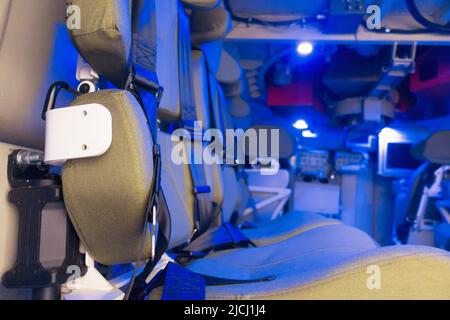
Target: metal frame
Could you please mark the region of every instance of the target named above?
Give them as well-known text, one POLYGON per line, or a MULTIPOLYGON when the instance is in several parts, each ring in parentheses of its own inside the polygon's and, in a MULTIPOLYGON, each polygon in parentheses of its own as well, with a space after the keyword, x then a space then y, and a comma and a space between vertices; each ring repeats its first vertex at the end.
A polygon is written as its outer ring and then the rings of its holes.
MULTIPOLYGON (((274 195, 256 203, 255 206, 256 210, 261 210, 273 204, 278 203, 277 207, 276 207, 271 216, 271 220, 275 220, 283 214, 283 209, 289 199, 290 195, 292 194, 292 190, 288 188, 276 188, 268 187, 252 186, 248 186, 250 193, 262 193, 266 194, 269 193, 274 195)), ((252 208, 247 208, 242 215, 247 216, 253 213, 254 209, 252 208)))

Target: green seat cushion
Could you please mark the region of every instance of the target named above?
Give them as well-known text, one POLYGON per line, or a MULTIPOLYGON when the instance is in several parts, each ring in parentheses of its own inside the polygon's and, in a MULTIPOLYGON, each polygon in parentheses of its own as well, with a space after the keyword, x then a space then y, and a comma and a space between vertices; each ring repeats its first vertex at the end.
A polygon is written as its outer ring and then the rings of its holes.
MULTIPOLYGON (((144 113, 136 100, 129 92, 117 90, 105 90, 80 96, 71 104, 75 106, 93 103, 98 103, 106 107, 112 115, 112 145, 106 153, 98 157, 70 160, 64 165, 62 177, 65 203, 70 217, 82 242, 91 256, 97 261, 106 265, 131 262, 135 261, 142 242, 142 237, 150 187, 153 177, 152 141, 144 113)), ((143 257, 148 257, 150 252, 150 240, 148 239, 143 257)))

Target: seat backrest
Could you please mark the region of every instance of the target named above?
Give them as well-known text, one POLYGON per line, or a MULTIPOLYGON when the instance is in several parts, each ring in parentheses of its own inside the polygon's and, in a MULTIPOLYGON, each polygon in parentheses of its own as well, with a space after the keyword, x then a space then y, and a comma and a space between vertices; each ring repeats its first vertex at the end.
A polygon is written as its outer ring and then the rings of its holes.
MULTIPOLYGON (((44 145, 44 123, 40 118, 47 90, 51 83, 56 79, 75 84, 76 80, 73 76, 76 72, 77 54, 70 42, 67 34, 65 21, 66 9, 64 0, 52 0, 32 1, 22 0, 6 1, 2 0, 0 6, 0 86, 1 90, 0 99, 0 141, 30 147, 42 149, 44 145)), ((66 97, 62 97, 61 104, 69 101, 66 97)))
MULTIPOLYGON (((82 95, 70 104, 73 108, 84 105, 80 111, 90 112, 85 105, 95 103, 103 105, 112 115, 112 143, 108 151, 99 157, 71 160, 64 165, 62 176, 65 202, 69 215, 80 238, 91 256, 97 261, 106 265, 133 262, 139 257, 146 258, 151 254, 151 239, 144 231, 151 186, 154 178, 153 165, 153 143, 145 112, 133 94, 124 90, 102 90, 82 95), (145 245, 142 251, 143 237, 146 237, 145 245)), ((131 6, 129 0, 90 1, 86 0, 72 0, 70 4, 79 6, 82 14, 81 29, 69 30, 73 42, 88 63, 102 76, 121 89, 129 76, 131 60, 135 62, 142 56, 132 56, 131 43, 140 47, 141 38, 132 36, 131 6)), ((154 24, 152 3, 147 2, 148 6, 140 7, 139 17, 145 14, 144 23, 154 24)), ((154 62, 154 48, 147 48, 151 54, 147 58, 154 62)), ((152 72, 153 64, 149 63, 148 73, 152 72)), ((141 30, 149 30, 140 24, 141 30)), ((155 100, 146 99, 147 103, 155 100)))
MULTIPOLYGON (((55 80, 62 80, 72 84, 76 83, 74 76, 76 70, 77 54, 70 42, 65 23, 66 9, 64 0, 46 0, 38 1, 16 0, 1 0, 0 5, 0 202, 0 279, 15 266, 19 245, 19 224, 20 210, 8 199, 12 189, 8 177, 8 160, 13 151, 31 148, 43 150, 45 135, 45 124, 40 117, 48 88, 55 80)), ((40 228, 39 259, 44 268, 55 268, 64 261, 65 232, 67 226, 65 222, 66 215, 62 204, 58 202, 53 205, 47 205, 43 208, 40 228), (49 235, 60 242, 47 242, 49 235), (48 226, 56 229, 46 233, 48 226)), ((5 289, 0 283, 0 299, 29 299, 29 290, 5 289)), ((66 97, 61 97, 60 104, 69 101, 66 97)))
MULTIPOLYGON (((450 131, 441 131, 431 135, 424 140, 414 145, 411 152, 416 159, 420 161, 426 161, 414 173, 411 177, 408 190, 402 201, 399 205, 399 209, 396 213, 397 219, 402 222, 397 228, 397 235, 401 241, 406 242, 410 227, 414 222, 417 216, 425 186, 430 187, 433 183, 435 179, 435 171, 442 165, 446 165, 450 164, 450 131)), ((435 205, 428 205, 425 209, 425 216, 426 218, 439 216, 435 205)))
MULTIPOLYGON (((181 108, 182 103, 193 103, 198 121, 203 122, 203 129, 208 129, 210 125, 210 98, 208 92, 208 81, 205 60, 201 51, 195 50, 191 52, 189 20, 182 6, 173 6, 170 13, 165 14, 177 17, 175 27, 171 30, 178 36, 167 35, 169 39, 175 39, 175 45, 166 44, 165 49, 176 53, 177 60, 166 63, 177 64, 177 68, 173 68, 170 72, 166 70, 166 75, 160 79, 165 88, 170 87, 177 88, 178 96, 166 102, 172 105, 161 104, 159 116, 163 128, 167 125, 182 127, 183 123, 183 116, 181 108), (188 47, 189 55, 185 54, 188 47)), ((187 163, 186 152, 187 144, 173 139, 170 131, 162 130, 158 135, 162 151, 163 162, 162 173, 162 187, 166 196, 173 223, 170 244, 171 248, 179 246, 189 240, 194 230, 194 193, 190 167, 187 163), (183 150, 184 163, 177 163, 171 156, 178 150, 183 150)), ((222 204, 222 193, 221 180, 216 167, 204 165, 207 182, 211 188, 211 201, 217 204, 222 204)), ((162 49, 161 56, 170 56, 170 53, 166 54, 162 49)), ((193 144, 199 144, 196 140, 193 144)))
POLYGON ((412 153, 418 160, 427 161, 434 164, 439 165, 450 165, 450 131, 441 131, 433 134, 423 141, 413 146, 412 153))

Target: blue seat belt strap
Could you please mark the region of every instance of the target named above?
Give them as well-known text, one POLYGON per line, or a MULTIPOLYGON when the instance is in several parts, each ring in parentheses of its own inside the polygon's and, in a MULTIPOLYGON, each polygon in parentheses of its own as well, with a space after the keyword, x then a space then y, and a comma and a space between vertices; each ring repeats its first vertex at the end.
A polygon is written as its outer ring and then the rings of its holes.
POLYGON ((144 292, 145 296, 143 299, 149 295, 155 289, 159 287, 163 288, 161 299, 164 300, 205 300, 206 296, 206 286, 218 286, 268 282, 276 279, 276 277, 272 275, 255 279, 230 279, 214 277, 195 273, 185 268, 174 263, 170 262, 165 269, 160 271, 150 282, 144 292))

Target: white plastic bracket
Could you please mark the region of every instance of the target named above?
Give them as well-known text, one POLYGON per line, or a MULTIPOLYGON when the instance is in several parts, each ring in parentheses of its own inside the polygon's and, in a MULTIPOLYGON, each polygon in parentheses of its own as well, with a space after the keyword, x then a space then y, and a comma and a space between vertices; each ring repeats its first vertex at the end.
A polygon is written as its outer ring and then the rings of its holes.
POLYGON ((78 81, 83 81, 87 80, 92 81, 98 81, 99 77, 99 74, 94 70, 92 68, 81 56, 78 56, 77 67, 76 73, 76 77, 78 81))
POLYGON ((68 160, 95 157, 102 155, 110 148, 112 141, 112 117, 108 109, 99 104, 88 104, 78 106, 54 109, 47 112, 46 119, 45 163, 55 165, 61 165, 68 160))
POLYGON ((85 255, 86 257, 85 261, 87 268, 87 272, 83 277, 74 279, 66 283, 65 287, 69 292, 63 295, 63 300, 123 300, 125 294, 117 287, 113 285, 105 279, 95 267, 94 261, 86 251, 85 255))

